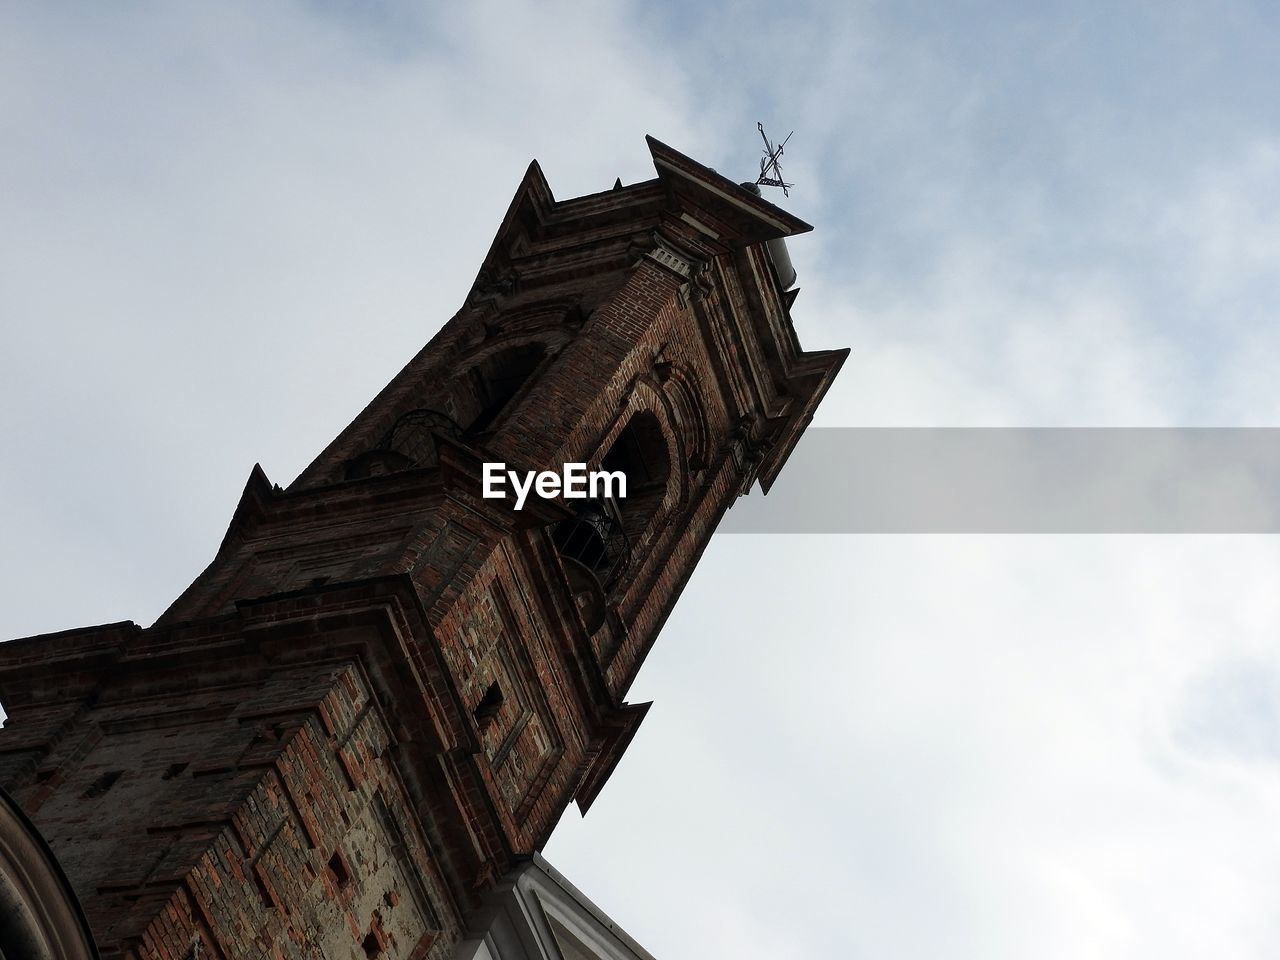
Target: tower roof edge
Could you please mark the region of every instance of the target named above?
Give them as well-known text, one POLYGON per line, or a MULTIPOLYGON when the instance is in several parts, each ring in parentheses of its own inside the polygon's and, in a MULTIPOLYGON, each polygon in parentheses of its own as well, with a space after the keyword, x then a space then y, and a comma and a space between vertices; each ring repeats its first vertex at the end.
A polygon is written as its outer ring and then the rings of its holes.
POLYGON ((813 230, 813 226, 759 196, 711 168, 699 163, 648 134, 646 139, 659 177, 676 196, 699 207, 713 211, 720 222, 732 224, 741 242, 752 243, 795 235, 813 230))

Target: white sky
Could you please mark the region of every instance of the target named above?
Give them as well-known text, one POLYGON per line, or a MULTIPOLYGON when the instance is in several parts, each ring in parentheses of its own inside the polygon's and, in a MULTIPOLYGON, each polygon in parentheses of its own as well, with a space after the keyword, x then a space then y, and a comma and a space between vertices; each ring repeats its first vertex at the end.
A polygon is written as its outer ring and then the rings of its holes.
MULTIPOLYGON (((787 206, 818 229, 790 244, 803 290, 793 314, 805 346, 855 349, 818 418, 823 425, 1275 425, 1280 418, 1275 307, 1280 289, 1280 103, 1274 95, 1280 19, 1272 7, 1238 2, 950 3, 466 4, 6 4, 0 14, 0 428, 3 441, 0 637, 123 619, 149 623, 211 558, 253 462, 286 484, 460 304, 528 160, 537 156, 560 198, 653 176, 642 136, 648 132, 728 174, 748 178, 757 163, 755 121, 792 138, 783 167, 797 186, 787 206)), ((880 960, 1273 957, 1280 949, 1280 602, 1274 537, 733 537, 715 539, 631 695, 657 704, 588 819, 570 811, 546 853, 553 863, 663 960, 837 956, 880 960)))

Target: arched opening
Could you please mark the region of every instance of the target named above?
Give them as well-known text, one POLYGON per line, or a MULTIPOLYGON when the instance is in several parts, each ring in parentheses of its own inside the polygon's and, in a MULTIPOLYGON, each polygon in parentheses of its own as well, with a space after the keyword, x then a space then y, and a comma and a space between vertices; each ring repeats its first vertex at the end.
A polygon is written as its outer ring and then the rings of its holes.
POLYGON ((415 409, 400 416, 374 448, 347 462, 345 472, 345 479, 349 480, 380 476, 415 468, 434 468, 438 461, 437 439, 442 436, 457 441, 462 437, 461 428, 448 416, 435 410, 415 409))
POLYGON ((42 837, 16 802, 0 789, 0 957, 30 960, 90 960, 99 956, 79 902, 57 860, 42 837))
POLYGON ((618 500, 612 505, 630 542, 635 545, 641 538, 660 508, 665 495, 670 474, 670 453, 658 419, 652 412, 642 411, 635 414, 616 438, 601 462, 602 470, 622 472, 626 477, 626 497, 618 500))
POLYGON ((403 414, 394 424, 380 445, 385 450, 393 451, 419 467, 435 467, 438 458, 437 437, 442 436, 457 440, 461 432, 458 426, 450 417, 434 410, 420 409, 403 414))
POLYGON ((526 383, 541 363, 546 353, 545 345, 540 342, 533 342, 500 350, 479 362, 462 375, 466 396, 459 398, 459 418, 469 435, 479 433, 487 429, 526 383))
POLYGON ((670 452, 657 417, 648 410, 635 414, 615 439, 601 461, 601 469, 625 475, 626 496, 577 501, 572 518, 558 522, 551 537, 565 567, 574 600, 589 632, 593 633, 603 624, 606 614, 606 597, 631 562, 632 551, 643 539, 663 503, 670 474, 670 452))

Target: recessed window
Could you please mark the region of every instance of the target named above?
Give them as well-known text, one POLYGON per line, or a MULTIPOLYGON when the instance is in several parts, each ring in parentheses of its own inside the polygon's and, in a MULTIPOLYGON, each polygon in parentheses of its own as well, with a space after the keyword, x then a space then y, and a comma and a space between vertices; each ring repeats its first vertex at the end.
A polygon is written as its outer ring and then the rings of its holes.
POLYGON ((495 720, 501 709, 504 699, 501 689, 497 682, 493 682, 489 686, 473 711, 473 716, 479 729, 484 730, 495 720))
POLYGON ((475 413, 467 423, 467 432, 474 434, 487 429, 530 378, 545 357, 545 346, 540 343, 529 343, 499 351, 468 370, 464 375, 475 413))
POLYGON ((620 516, 624 530, 634 548, 658 511, 665 496, 670 469, 670 457, 668 447, 657 417, 650 411, 641 411, 634 415, 616 438, 601 462, 602 470, 622 472, 627 477, 626 497, 609 504, 620 516))

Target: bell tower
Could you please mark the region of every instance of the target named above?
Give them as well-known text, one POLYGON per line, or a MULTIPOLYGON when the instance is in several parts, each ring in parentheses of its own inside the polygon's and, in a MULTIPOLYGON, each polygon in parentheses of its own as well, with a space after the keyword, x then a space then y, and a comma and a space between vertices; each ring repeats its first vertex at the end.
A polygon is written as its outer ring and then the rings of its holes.
POLYGON ((801 350, 790 318, 792 274, 782 238, 811 228, 752 192, 650 138, 654 180, 557 202, 536 163, 529 167, 462 309, 285 490, 254 469, 214 560, 151 628, 123 622, 0 644, 0 695, 11 718, 0 734, 0 782, 43 834, 77 895, 103 958, 449 959, 483 895, 542 846, 568 803, 591 807, 649 706, 627 703, 625 694, 724 512, 756 483, 768 491, 847 353, 801 350), (511 470, 561 472, 568 462, 625 475, 626 497, 497 499, 483 495, 484 464, 501 462, 511 470))

